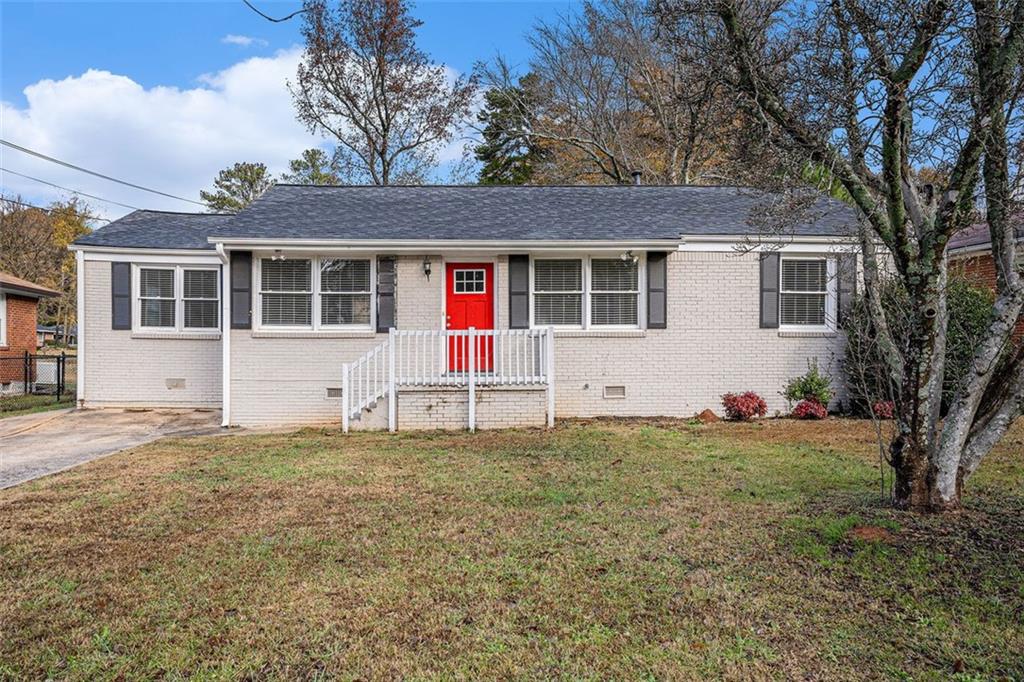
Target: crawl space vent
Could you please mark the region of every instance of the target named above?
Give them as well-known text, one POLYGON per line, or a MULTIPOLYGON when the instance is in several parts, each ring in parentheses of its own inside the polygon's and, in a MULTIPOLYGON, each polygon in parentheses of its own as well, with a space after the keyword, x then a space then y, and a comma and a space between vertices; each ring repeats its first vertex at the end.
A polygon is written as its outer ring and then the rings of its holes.
POLYGON ((342 388, 338 387, 327 387, 326 390, 326 399, 340 399, 342 396, 342 388))
POLYGON ((603 390, 603 397, 607 399, 622 399, 626 397, 626 388, 622 385, 614 385, 612 386, 605 386, 603 390))

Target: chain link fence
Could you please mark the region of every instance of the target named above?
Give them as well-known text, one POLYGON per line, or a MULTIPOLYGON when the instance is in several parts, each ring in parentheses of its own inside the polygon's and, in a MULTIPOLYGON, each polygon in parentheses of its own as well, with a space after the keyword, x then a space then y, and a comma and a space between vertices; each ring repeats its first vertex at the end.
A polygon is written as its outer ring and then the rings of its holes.
POLYGON ((21 354, 0 355, 0 398, 27 395, 53 395, 58 402, 75 394, 77 380, 77 356, 64 354, 55 355, 30 354, 26 352, 21 354))

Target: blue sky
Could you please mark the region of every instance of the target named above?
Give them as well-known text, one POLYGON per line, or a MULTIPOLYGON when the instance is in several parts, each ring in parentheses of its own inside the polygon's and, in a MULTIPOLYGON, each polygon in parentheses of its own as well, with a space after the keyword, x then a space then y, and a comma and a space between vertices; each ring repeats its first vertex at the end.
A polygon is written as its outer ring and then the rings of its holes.
MULTIPOLYGON (((303 148, 318 143, 290 119, 290 103, 283 81, 292 75, 300 43, 298 20, 273 25, 238 2, 0 2, 0 130, 3 138, 65 160, 141 184, 194 198, 217 169, 237 160, 263 161, 277 171, 303 148)), ((573 9, 573 2, 418 2, 413 13, 423 21, 418 43, 435 60, 463 73, 477 61, 502 53, 514 63, 524 64, 530 57, 524 36, 538 20, 551 20, 573 9)), ((188 210, 190 205, 149 195, 92 178, 0 148, 0 166, 139 207, 188 210)), ((0 176, 5 194, 17 193, 29 201, 45 203, 68 195, 6 173, 0 176)), ((286 14, 300 7, 299 2, 262 2, 253 3, 274 17, 286 14)), ((126 209, 90 201, 97 213, 110 217, 123 214, 126 209)))

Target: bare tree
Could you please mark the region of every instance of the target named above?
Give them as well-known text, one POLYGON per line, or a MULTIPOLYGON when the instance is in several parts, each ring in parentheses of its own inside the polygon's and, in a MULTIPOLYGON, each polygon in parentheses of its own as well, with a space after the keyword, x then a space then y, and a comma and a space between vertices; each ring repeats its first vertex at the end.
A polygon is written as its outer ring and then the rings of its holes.
POLYGON ((468 115, 476 89, 474 78, 451 77, 445 67, 431 62, 415 44, 415 29, 421 24, 410 15, 405 0, 344 0, 332 9, 325 0, 306 0, 302 33, 306 44, 295 83, 290 85, 299 118, 314 134, 327 134, 337 139, 346 173, 378 186, 422 180, 428 170, 436 165, 437 153, 452 138, 457 127, 468 115))
POLYGON ((693 183, 723 177, 728 141, 736 110, 728 101, 721 83, 708 75, 680 42, 660 42, 657 23, 643 0, 599 0, 585 3, 582 10, 552 23, 541 23, 527 38, 535 54, 529 65, 530 78, 525 89, 511 67, 499 57, 494 64, 480 67, 489 86, 502 92, 519 112, 512 121, 518 134, 531 140, 534 144, 556 152, 550 159, 568 179, 619 183, 630 182, 631 172, 639 169, 650 181, 671 184, 693 183))
POLYGON ((687 35, 690 46, 700 44, 711 67, 735 93, 740 93, 779 151, 821 168, 844 189, 863 217, 860 235, 866 293, 873 333, 896 391, 897 428, 888 450, 895 473, 894 502, 901 508, 938 511, 959 508, 963 484, 1024 409, 1024 349, 1010 350, 1011 330, 1024 309, 1024 288, 1014 234, 1021 213, 1014 192, 1021 145, 1021 56, 1024 39, 1024 0, 836 0, 814 4, 773 0, 666 0, 658 10, 668 17, 717 16, 717 24, 705 33, 687 35), (983 221, 990 235, 997 274, 996 297, 988 327, 975 351, 968 374, 944 417, 940 409, 946 357, 947 303, 947 244, 954 233, 983 221), (895 344, 880 296, 880 283, 887 267, 908 295, 907 340, 895 344))

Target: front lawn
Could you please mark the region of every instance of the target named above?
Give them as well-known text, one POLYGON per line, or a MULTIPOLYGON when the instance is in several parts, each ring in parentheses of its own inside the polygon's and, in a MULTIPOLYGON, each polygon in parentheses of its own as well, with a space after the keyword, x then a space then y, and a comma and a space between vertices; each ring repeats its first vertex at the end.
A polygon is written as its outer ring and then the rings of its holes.
POLYGON ((825 423, 769 422, 759 425, 690 426, 680 422, 565 424, 555 430, 452 434, 352 434, 308 430, 297 433, 166 440, 0 493, 0 677, 111 678, 590 678, 1013 679, 1024 675, 1024 428, 1017 428, 969 486, 968 511, 948 519, 897 514, 879 498, 877 459, 868 423, 831 420, 825 423))

